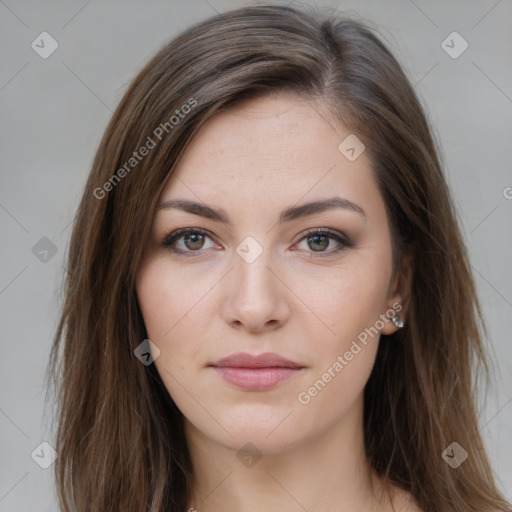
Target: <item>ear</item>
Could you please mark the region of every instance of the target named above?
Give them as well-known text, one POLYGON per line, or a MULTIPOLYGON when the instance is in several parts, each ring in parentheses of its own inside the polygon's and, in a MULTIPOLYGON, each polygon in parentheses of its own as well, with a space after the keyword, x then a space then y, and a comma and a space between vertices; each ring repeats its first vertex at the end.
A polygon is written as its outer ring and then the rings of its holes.
POLYGON ((412 288, 413 270, 413 257, 411 251, 403 257, 400 269, 396 272, 391 284, 386 307, 387 314, 383 313, 389 320, 386 321, 381 333, 387 335, 392 334, 400 329, 391 320, 389 313, 394 310, 396 315, 405 323, 407 316, 412 288))

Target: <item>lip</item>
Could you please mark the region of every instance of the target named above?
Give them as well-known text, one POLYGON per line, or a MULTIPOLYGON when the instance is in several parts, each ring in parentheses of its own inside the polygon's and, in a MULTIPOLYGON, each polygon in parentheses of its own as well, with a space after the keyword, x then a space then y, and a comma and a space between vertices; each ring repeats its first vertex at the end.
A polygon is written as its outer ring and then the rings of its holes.
POLYGON ((283 357, 275 353, 268 352, 255 355, 239 352, 223 358, 209 365, 209 366, 220 367, 232 367, 255 368, 268 368, 272 367, 291 368, 302 368, 303 366, 296 362, 283 357))
POLYGON ((213 367, 217 374, 227 382, 243 389, 250 390, 262 390, 269 389, 290 378, 300 373, 305 367, 296 362, 274 353, 267 352, 257 355, 252 355, 248 353, 238 353, 228 356, 208 365, 209 367, 213 367))

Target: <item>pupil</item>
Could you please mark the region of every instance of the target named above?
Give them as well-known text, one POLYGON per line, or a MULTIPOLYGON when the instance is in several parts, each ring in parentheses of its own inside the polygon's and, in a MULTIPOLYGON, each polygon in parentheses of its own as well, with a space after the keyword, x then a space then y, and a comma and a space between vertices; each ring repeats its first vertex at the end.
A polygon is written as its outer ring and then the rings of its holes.
MULTIPOLYGON (((323 247, 319 247, 322 249, 324 249, 327 247, 329 239, 325 236, 314 236, 310 239, 316 241, 313 243, 319 243, 321 244, 321 240, 322 238, 324 242, 323 247), (324 243, 327 242, 327 244, 324 243), (320 242, 319 241, 320 239, 320 242)), ((309 246, 312 248, 314 248, 310 246, 312 245, 309 246)), ((317 247, 318 249, 318 246, 317 247)))
POLYGON ((203 235, 199 234, 191 234, 193 235, 188 235, 186 238, 186 244, 189 249, 199 249, 202 247, 202 243, 200 243, 205 241, 202 239, 203 235), (192 238, 192 242, 193 246, 191 248, 188 243, 192 238), (199 245, 193 245, 196 244, 199 243, 199 245))

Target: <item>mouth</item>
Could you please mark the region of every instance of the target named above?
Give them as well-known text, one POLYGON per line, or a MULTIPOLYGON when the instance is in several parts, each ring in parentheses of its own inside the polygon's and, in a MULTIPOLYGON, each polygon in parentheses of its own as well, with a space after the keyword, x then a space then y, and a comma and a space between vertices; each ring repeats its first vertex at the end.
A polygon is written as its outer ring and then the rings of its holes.
POLYGON ((255 391, 270 389, 298 374, 304 370, 305 366, 274 353, 265 353, 258 355, 253 355, 246 353, 237 353, 209 364, 222 379, 228 383, 242 389, 255 391))

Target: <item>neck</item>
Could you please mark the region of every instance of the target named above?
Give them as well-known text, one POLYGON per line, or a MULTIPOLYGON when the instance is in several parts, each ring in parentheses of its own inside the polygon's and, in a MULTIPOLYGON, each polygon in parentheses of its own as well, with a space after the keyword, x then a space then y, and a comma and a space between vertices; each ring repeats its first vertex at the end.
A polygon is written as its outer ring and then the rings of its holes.
POLYGON ((192 496, 187 510, 194 509, 198 512, 223 512, 227 510, 236 510, 240 512, 251 512, 265 510, 296 511, 302 509, 311 512, 346 512, 355 510, 376 511, 387 510, 383 504, 385 498, 382 485, 370 467, 365 454, 363 432, 363 401, 361 396, 343 420, 322 433, 316 433, 296 446, 262 451, 260 459, 248 459, 245 465, 238 449, 220 444, 205 436, 185 419, 185 429, 193 466, 195 480, 192 484, 192 496))

